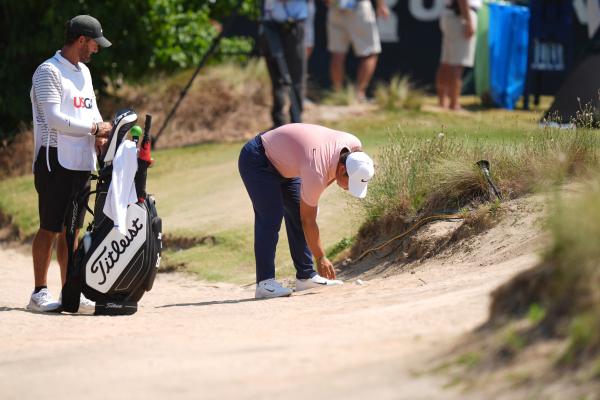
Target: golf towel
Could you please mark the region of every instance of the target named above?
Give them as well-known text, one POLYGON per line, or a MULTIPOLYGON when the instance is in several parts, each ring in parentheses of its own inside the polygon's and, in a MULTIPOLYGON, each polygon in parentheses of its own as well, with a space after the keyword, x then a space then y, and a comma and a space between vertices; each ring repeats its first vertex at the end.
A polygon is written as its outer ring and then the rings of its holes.
POLYGON ((137 195, 134 183, 134 180, 137 169, 137 150, 136 145, 133 141, 125 140, 117 150, 113 161, 112 180, 108 190, 107 197, 103 210, 105 215, 112 219, 114 226, 121 234, 125 235, 127 231, 126 221, 127 209, 128 205, 137 202, 137 195))

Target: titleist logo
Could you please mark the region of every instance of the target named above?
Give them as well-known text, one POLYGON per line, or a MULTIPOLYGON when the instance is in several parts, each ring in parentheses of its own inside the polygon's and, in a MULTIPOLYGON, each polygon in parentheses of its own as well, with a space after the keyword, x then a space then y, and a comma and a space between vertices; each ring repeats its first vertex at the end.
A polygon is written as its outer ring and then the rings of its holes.
POLYGON ((133 240, 144 227, 144 225, 139 223, 139 218, 137 218, 132 221, 132 227, 128 230, 128 234, 122 239, 118 240, 113 240, 110 244, 110 246, 104 246, 103 249, 93 262, 91 268, 91 272, 95 275, 99 270, 102 274, 102 281, 97 284, 102 285, 107 281, 107 276, 118 261, 121 255, 126 252, 127 249, 133 240))

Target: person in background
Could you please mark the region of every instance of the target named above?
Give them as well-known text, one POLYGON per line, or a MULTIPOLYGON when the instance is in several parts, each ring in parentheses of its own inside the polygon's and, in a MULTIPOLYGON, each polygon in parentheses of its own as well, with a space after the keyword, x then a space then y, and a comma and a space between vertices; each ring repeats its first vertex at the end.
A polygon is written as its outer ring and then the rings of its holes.
POLYGON ((307 74, 305 83, 304 88, 304 98, 303 100, 304 106, 309 106, 313 105, 312 101, 307 97, 307 84, 309 77, 308 73, 308 69, 309 61, 313 51, 314 47, 315 33, 314 22, 316 10, 315 4, 314 0, 308 0, 308 15, 304 25, 304 32, 305 36, 304 43, 306 52, 306 56, 307 74))
POLYGON ((314 26, 314 22, 316 10, 315 4, 314 0, 308 0, 307 3, 308 7, 308 11, 307 18, 305 21, 304 32, 305 37, 304 42, 306 51, 306 55, 307 63, 312 53, 314 47, 315 31, 314 26))
POLYGON ((329 7, 327 23, 328 49, 331 54, 330 75, 334 91, 342 90, 344 84, 346 55, 350 44, 352 44, 354 53, 360 60, 357 73, 356 93, 358 101, 366 101, 366 91, 376 68, 378 55, 381 51, 381 44, 377 26, 376 15, 386 19, 389 15, 389 11, 384 0, 377 0, 377 13, 373 8, 370 0, 324 0, 329 7))
POLYGON ((462 89, 462 76, 465 67, 473 67, 475 58, 477 19, 477 11, 481 6, 481 0, 445 0, 446 7, 440 19, 440 27, 442 34, 442 47, 440 63, 436 76, 436 89, 438 97, 438 105, 442 108, 457 111, 461 110, 459 100, 462 89))
POLYGON ((321 240, 317 219, 319 199, 326 188, 334 182, 358 198, 365 198, 368 183, 375 173, 372 159, 361 150, 361 142, 354 135, 312 124, 289 124, 258 135, 249 141, 241 150, 238 163, 239 171, 252 203, 255 215, 254 232, 254 248, 256 264, 256 298, 266 298, 290 296, 292 291, 275 280, 275 254, 282 218, 285 222, 290 251, 296 271, 296 292, 313 288, 341 285, 342 281, 338 280, 332 263, 326 256, 321 240), (318 273, 314 271, 313 255, 316 261, 318 273))
POLYGON ((302 106, 306 76, 306 53, 304 41, 304 22, 308 16, 308 5, 306 0, 264 0, 262 3, 260 43, 266 62, 272 85, 273 103, 271 113, 274 128, 285 124, 287 120, 284 109, 287 97, 294 96, 297 102, 298 109, 296 115, 292 109, 293 105, 290 101, 290 122, 301 122, 302 106), (286 71, 282 71, 280 60, 276 58, 280 50, 283 54, 286 71), (292 91, 286 82, 289 78, 291 82, 292 91), (275 43, 282 49, 273 48, 275 43))
MULTIPOLYGON (((60 303, 53 300, 47 288, 47 276, 54 243, 57 239, 57 259, 60 266, 62 285, 66 279, 68 255, 65 227, 72 212, 71 206, 73 199, 90 185, 90 172, 96 170, 96 154, 105 143, 112 127, 110 122, 103 122, 98 109, 90 72, 85 64, 90 61, 92 54, 97 53, 100 47, 108 47, 112 44, 104 37, 99 21, 88 15, 79 15, 66 22, 64 47, 37 68, 32 78, 31 98, 34 129, 34 182, 37 193, 40 225, 32 244, 35 286, 27 308, 39 312, 55 311, 60 308, 60 303)), ((95 304, 81 295, 80 311, 93 312, 95 304)), ((84 208, 75 216, 79 228, 83 226, 84 208)))

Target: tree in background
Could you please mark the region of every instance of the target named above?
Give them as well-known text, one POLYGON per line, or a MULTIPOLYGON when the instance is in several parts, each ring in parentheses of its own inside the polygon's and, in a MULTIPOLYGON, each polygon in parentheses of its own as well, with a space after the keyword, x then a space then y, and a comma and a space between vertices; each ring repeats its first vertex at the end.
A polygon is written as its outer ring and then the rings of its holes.
MULTIPOLYGON (((113 46, 100 52, 94 57, 92 71, 95 87, 102 91, 109 80, 140 81, 152 73, 163 71, 171 71, 195 66, 218 32, 218 24, 213 23, 227 17, 239 0, 105 0, 101 1, 89 0, 68 1, 60 0, 20 0, 0 2, 0 77, 0 139, 12 138, 21 126, 28 126, 31 122, 31 107, 29 97, 31 78, 36 67, 62 46, 65 21, 78 14, 89 14, 99 19, 106 37, 113 42, 113 46)), ((222 52, 249 52, 254 45, 248 38, 226 38, 221 45, 222 52)), ((252 18, 257 15, 257 0, 243 0, 239 13, 252 18)))

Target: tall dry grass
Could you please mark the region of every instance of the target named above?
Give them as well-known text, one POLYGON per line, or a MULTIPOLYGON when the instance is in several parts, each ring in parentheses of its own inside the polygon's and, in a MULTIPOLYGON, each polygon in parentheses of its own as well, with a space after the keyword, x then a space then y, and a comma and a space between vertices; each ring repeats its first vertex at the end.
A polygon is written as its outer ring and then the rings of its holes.
POLYGON ((593 130, 570 130, 540 129, 525 140, 513 140, 501 142, 481 142, 466 138, 448 138, 442 133, 425 139, 406 136, 399 132, 391 133, 389 144, 385 146, 376 161, 376 174, 369 188, 369 195, 361 204, 368 221, 373 221, 389 213, 400 213, 411 216, 439 211, 455 211, 474 201, 485 199, 489 190, 483 172, 474 164, 482 158, 491 162, 491 175, 505 198, 514 198, 533 191, 561 183, 569 177, 584 176, 600 165, 600 133, 593 130))
POLYGON ((375 100, 379 107, 388 110, 406 109, 411 110, 419 110, 422 105, 424 97, 424 93, 413 85, 408 77, 404 76, 395 76, 388 82, 384 83, 380 83, 376 86, 375 93, 375 100))

